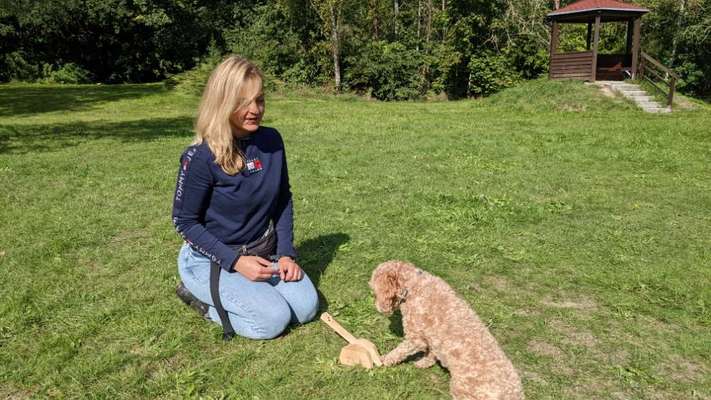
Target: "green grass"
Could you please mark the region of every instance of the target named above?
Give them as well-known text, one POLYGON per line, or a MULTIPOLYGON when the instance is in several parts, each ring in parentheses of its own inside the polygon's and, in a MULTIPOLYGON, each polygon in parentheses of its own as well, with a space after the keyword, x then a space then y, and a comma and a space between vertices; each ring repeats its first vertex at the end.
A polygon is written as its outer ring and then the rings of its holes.
MULTIPOLYGON (((357 336, 369 338, 385 353, 402 340, 399 322, 376 313, 367 284, 372 269, 385 259, 407 259, 447 280, 480 314, 521 373, 528 399, 710 399, 711 391, 711 112, 708 107, 665 115, 646 114, 622 100, 607 98, 581 83, 534 81, 478 101, 381 103, 347 97, 275 95, 268 99, 266 125, 277 127, 285 137, 295 202, 295 233, 302 264, 317 285, 326 309, 357 336)), ((50 86, 0 85, 0 398, 65 398, 398 399, 447 399, 449 375, 440 366, 421 371, 410 364, 368 371, 337 365, 338 352, 344 342, 320 322, 297 327, 276 341, 222 340, 219 327, 204 322, 173 295, 177 279, 175 260, 180 241, 170 221, 171 202, 180 153, 189 142, 197 98, 164 89, 162 85, 114 86, 50 86)))

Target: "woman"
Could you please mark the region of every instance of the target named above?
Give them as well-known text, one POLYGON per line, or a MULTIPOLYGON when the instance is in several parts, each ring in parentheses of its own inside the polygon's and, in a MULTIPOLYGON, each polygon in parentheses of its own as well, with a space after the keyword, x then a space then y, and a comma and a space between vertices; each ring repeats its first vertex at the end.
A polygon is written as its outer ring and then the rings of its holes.
POLYGON ((318 308, 317 293, 312 283, 295 260, 296 254, 293 244, 293 208, 283 141, 275 129, 260 126, 265 108, 261 72, 252 62, 237 56, 229 56, 213 71, 204 90, 195 125, 196 138, 193 144, 182 154, 173 205, 173 220, 177 230, 185 241, 178 256, 178 269, 182 281, 177 290, 179 297, 204 312, 206 317, 223 325, 227 337, 231 326, 237 334, 254 339, 269 339, 278 336, 291 323, 306 323, 314 317, 318 308))

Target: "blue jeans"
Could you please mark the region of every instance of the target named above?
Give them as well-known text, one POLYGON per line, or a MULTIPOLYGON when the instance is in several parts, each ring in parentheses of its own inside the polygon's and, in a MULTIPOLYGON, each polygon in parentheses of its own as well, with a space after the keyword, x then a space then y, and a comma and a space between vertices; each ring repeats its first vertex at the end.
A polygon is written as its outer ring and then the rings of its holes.
MULTIPOLYGON (((278 275, 267 281, 252 281, 237 272, 229 273, 221 269, 220 282, 220 292, 222 304, 228 314, 231 323, 237 334, 251 339, 271 339, 282 333, 290 323, 305 323, 313 319, 318 309, 318 299, 316 290, 313 284, 305 273, 301 281, 283 282, 278 275)), ((213 305, 209 284, 210 268, 210 260, 185 243, 180 250, 178 258, 178 270, 185 287, 197 298, 210 306, 208 316, 214 322, 221 324, 219 316, 213 305)))

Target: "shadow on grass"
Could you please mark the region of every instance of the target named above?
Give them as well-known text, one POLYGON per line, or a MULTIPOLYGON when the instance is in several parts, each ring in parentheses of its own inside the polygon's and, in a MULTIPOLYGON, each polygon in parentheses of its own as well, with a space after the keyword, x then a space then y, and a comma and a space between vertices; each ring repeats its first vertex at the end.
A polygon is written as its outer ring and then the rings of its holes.
POLYGON ((18 116, 58 111, 76 111, 90 108, 102 103, 112 102, 123 99, 136 98, 159 93, 167 90, 160 84, 150 85, 70 85, 66 86, 56 85, 41 86, 37 85, 18 85, 0 86, 0 116, 18 116))
POLYGON ((395 311, 389 317, 390 324, 389 326, 390 330, 398 337, 404 337, 404 332, 402 322, 402 315, 399 309, 395 311))
POLYGON ((191 135, 193 119, 188 117, 179 118, 156 118, 133 121, 112 123, 106 122, 79 122, 63 124, 4 125, 0 124, 0 153, 21 154, 52 151, 74 146, 99 139, 114 139, 126 142, 149 141, 166 137, 186 137, 191 135))
POLYGON ((317 289, 320 303, 320 310, 328 310, 328 302, 318 289, 321 276, 335 256, 338 249, 350 240, 349 235, 342 233, 333 233, 331 234, 323 235, 304 241, 298 246, 297 251, 299 258, 299 264, 305 271, 317 289))

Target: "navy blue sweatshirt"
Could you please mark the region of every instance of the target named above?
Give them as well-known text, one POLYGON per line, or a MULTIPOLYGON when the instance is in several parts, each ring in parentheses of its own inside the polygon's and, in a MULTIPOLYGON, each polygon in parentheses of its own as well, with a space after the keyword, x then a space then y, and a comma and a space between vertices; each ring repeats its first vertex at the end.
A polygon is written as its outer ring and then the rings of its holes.
POLYGON ((293 241, 293 206, 283 141, 279 133, 273 128, 260 127, 257 131, 238 141, 246 157, 246 165, 241 172, 233 176, 227 174, 215 162, 215 158, 206 142, 188 147, 181 157, 173 206, 173 221, 182 238, 195 249, 230 272, 239 255, 227 245, 244 245, 259 238, 268 228, 270 221, 274 222, 277 241, 277 255, 296 257, 293 241))

